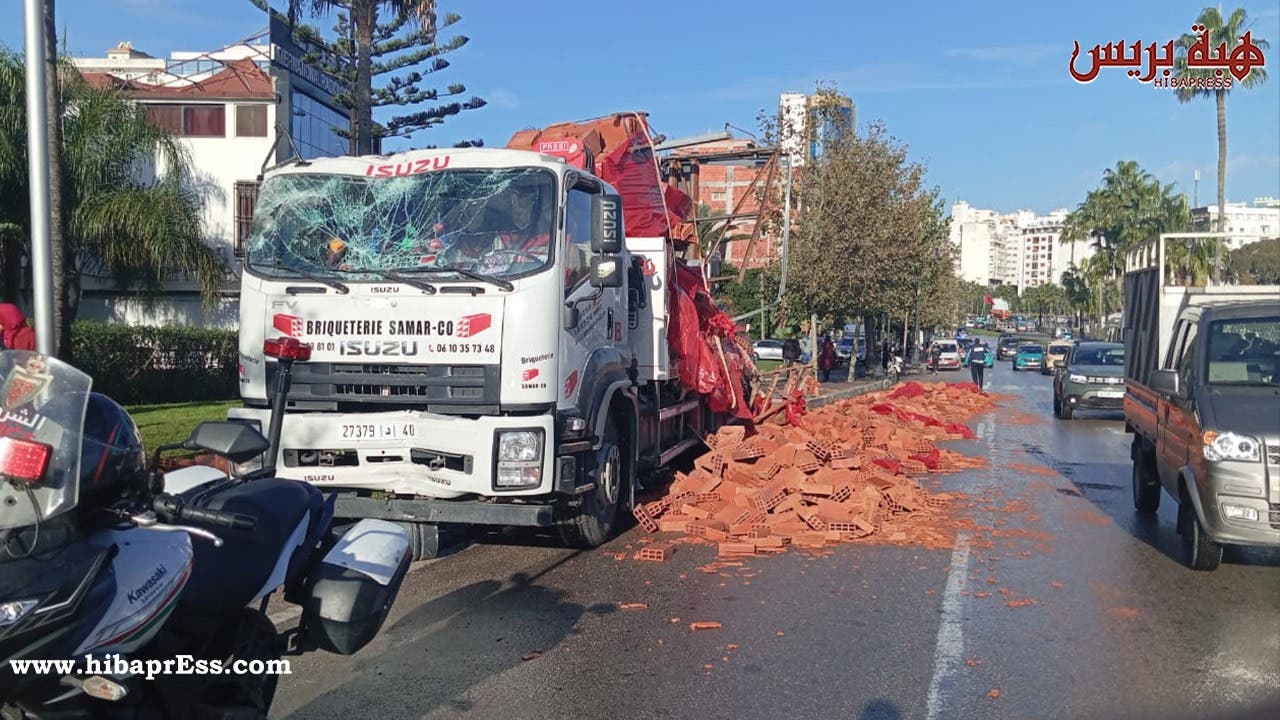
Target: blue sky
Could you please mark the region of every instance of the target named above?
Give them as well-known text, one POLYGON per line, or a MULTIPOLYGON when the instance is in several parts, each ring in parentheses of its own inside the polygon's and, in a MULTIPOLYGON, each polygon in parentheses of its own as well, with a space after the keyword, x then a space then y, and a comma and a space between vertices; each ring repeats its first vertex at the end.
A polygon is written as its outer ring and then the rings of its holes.
MULTIPOLYGON (((1187 31, 1206 0, 955 3, 951 2, 879 3, 743 0, 654 0, 641 4, 584 0, 491 0, 487 2, 440 0, 440 9, 464 16, 455 29, 472 40, 449 58, 454 66, 441 74, 442 84, 459 80, 490 103, 414 140, 444 146, 473 136, 499 146, 517 129, 629 109, 648 110, 656 130, 671 137, 722 129, 726 121, 754 131, 759 110, 776 107, 778 92, 811 90, 817 81, 834 82, 856 102, 859 125, 878 118, 929 167, 929 178, 947 197, 1005 211, 1026 207, 1040 212, 1074 206, 1116 160, 1130 159, 1191 195, 1193 171, 1200 168, 1199 202, 1209 204, 1216 194, 1216 125, 1212 100, 1179 105, 1171 92, 1142 85, 1113 68, 1088 85, 1078 85, 1066 73, 1074 39, 1087 48, 1114 40, 1166 41, 1187 31)), ((243 0, 58 0, 59 20, 72 54, 100 55, 122 39, 153 55, 166 56, 173 50, 216 49, 265 28, 264 15, 243 0)), ((1253 91, 1234 90, 1228 97, 1228 201, 1280 195, 1280 2, 1249 0, 1241 3, 1255 19, 1254 34, 1269 39, 1267 84, 1253 91)), ((0 44, 21 49, 21 2, 0 4, 0 44)))

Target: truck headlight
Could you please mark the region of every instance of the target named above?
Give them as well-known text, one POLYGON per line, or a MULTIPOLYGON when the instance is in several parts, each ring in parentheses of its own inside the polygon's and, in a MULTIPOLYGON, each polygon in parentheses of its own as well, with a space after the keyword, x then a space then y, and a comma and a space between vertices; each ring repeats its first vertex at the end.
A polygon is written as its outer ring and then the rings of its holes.
POLYGON ((538 486, 541 482, 543 451, 543 431, 539 429, 530 430, 506 430, 497 432, 496 449, 495 487, 500 488, 525 488, 538 486))
POLYGON ((1074 373, 1068 374, 1068 381, 1075 383, 1083 384, 1087 383, 1087 376, 1074 373))
POLYGON ((1209 430, 1203 433, 1203 454, 1206 459, 1213 462, 1228 460, 1243 461, 1258 461, 1260 457, 1260 443, 1252 437, 1229 432, 1218 432, 1209 430))

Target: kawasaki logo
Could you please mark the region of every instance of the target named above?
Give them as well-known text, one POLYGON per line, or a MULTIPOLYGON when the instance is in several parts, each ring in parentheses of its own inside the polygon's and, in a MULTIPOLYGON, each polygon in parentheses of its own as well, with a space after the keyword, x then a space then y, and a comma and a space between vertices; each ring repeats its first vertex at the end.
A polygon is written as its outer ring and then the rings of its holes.
POLYGON ((156 587, 160 581, 168 572, 163 564, 158 566, 150 578, 127 594, 128 601, 132 604, 142 599, 156 587))

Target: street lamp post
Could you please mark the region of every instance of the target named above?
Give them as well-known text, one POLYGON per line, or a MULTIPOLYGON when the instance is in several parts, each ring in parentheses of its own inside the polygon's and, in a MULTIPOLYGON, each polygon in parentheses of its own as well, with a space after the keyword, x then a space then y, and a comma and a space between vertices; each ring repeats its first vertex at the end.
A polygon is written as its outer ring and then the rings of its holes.
POLYGON ((45 69, 44 0, 25 0, 25 82, 27 121, 30 209, 32 286, 37 350, 44 355, 55 355, 57 334, 54 327, 53 282, 49 177, 50 168, 47 137, 48 132, 46 98, 47 77, 45 69))

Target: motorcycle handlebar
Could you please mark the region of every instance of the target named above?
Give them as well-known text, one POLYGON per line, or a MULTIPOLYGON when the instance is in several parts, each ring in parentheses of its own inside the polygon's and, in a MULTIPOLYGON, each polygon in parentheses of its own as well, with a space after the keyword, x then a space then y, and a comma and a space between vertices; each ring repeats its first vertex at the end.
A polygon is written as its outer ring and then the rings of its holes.
POLYGON ((156 497, 153 503, 153 508, 157 514, 167 518, 169 522, 176 523, 184 522, 231 529, 253 530, 256 526, 256 518, 246 515, 186 506, 184 499, 168 494, 163 494, 156 497))

